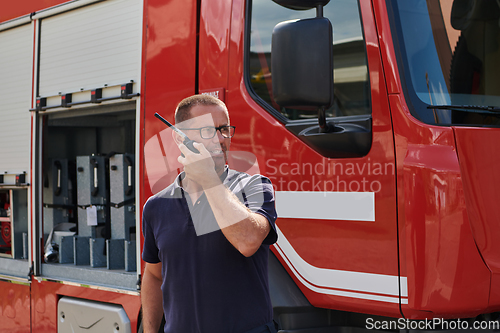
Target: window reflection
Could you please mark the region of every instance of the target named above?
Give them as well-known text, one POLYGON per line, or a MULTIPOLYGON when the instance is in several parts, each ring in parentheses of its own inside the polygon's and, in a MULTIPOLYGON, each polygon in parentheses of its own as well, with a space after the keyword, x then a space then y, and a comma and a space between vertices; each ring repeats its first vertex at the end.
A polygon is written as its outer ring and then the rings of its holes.
MULTIPOLYGON (((370 93, 365 46, 362 31, 357 0, 341 0, 339 1, 331 1, 324 9, 324 16, 331 20, 334 33, 334 84, 335 103, 326 113, 328 117, 370 114, 370 93)), ((317 111, 309 111, 286 108, 280 108, 272 98, 271 40, 273 28, 277 23, 288 20, 315 17, 316 13, 314 9, 305 11, 290 10, 268 0, 254 0, 251 6, 252 12, 250 38, 249 71, 249 78, 255 94, 277 111, 290 120, 317 118, 317 111)))

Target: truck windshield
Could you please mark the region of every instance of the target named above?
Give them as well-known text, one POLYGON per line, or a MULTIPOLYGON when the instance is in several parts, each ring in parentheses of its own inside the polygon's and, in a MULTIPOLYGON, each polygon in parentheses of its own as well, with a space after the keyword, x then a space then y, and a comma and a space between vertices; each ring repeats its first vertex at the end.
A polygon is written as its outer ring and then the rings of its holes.
POLYGON ((412 102, 410 108, 415 117, 426 123, 446 125, 500 126, 500 0, 411 0, 389 0, 388 5, 392 8, 393 18, 392 24, 400 52, 400 57, 407 94, 412 102))

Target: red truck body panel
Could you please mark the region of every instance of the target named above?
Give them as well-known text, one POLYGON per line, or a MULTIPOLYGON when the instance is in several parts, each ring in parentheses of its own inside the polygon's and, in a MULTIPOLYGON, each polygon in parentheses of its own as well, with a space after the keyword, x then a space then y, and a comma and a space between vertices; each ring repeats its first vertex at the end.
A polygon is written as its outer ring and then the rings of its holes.
POLYGON ((31 13, 67 2, 67 0, 24 0, 19 2, 11 2, 9 1, 2 3, 2 10, 0 14, 0 22, 11 20, 21 16, 28 15, 31 13))
POLYGON ((491 272, 491 280, 489 304, 492 310, 498 311, 500 301, 500 260, 498 256, 500 252, 500 244, 498 240, 500 236, 500 230, 497 225, 490 221, 500 221, 500 212, 498 208, 498 198, 500 198, 500 190, 498 186, 500 179, 498 168, 500 164, 500 148, 494 144, 500 142, 500 130, 495 128, 488 129, 480 128, 463 128, 455 127, 454 132, 456 140, 460 169, 463 180, 465 203, 475 243, 486 265, 491 272))
POLYGON ((408 275, 408 286, 409 304, 402 307, 404 315, 410 318, 422 318, 431 315, 442 317, 446 317, 454 313, 460 313, 465 317, 474 316, 485 311, 488 305, 490 274, 474 244, 466 209, 461 175, 455 147, 453 132, 451 128, 420 126, 418 122, 412 120, 408 111, 402 105, 403 101, 397 96, 390 96, 394 122, 399 184, 403 187, 399 192, 399 218, 401 275, 408 275))
POLYGON ((0 332, 6 332, 19 333, 30 332, 30 287, 29 285, 0 281, 0 289, 2 294, 2 298, 0 302, 0 332))

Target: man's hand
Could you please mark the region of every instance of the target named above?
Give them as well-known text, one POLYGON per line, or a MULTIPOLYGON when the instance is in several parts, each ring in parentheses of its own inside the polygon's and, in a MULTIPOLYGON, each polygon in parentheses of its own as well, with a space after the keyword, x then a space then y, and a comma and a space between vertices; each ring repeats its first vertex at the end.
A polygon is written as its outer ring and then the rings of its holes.
POLYGON ((184 170, 188 179, 193 181, 198 184, 203 188, 208 188, 220 184, 220 180, 215 170, 215 164, 210 153, 203 144, 194 142, 193 146, 201 153, 195 153, 188 149, 184 144, 180 144, 179 148, 183 155, 178 157, 178 161, 184 166, 184 170))

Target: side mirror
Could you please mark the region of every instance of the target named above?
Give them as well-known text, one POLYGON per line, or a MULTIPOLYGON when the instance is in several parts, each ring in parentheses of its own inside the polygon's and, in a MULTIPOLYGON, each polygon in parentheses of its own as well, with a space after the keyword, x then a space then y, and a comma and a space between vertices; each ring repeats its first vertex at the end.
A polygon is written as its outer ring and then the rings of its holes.
POLYGON ((360 157, 368 154, 372 145, 372 134, 371 130, 372 122, 371 115, 351 117, 341 117, 327 123, 325 110, 333 105, 334 100, 333 61, 333 30, 330 21, 323 17, 323 6, 327 4, 329 0, 272 0, 282 6, 295 10, 310 9, 316 7, 316 18, 281 22, 274 28, 272 38, 271 63, 273 97, 275 102, 281 107, 288 107, 296 109, 318 110, 318 124, 314 124, 315 119, 304 119, 287 122, 286 127, 299 138, 317 152, 328 158, 360 157))
POLYGON ((281 22, 274 28, 272 38, 272 57, 271 61, 273 97, 277 104, 284 107, 305 108, 327 108, 333 104, 333 37, 332 26, 329 20, 323 17, 315 17, 317 18, 281 22))

